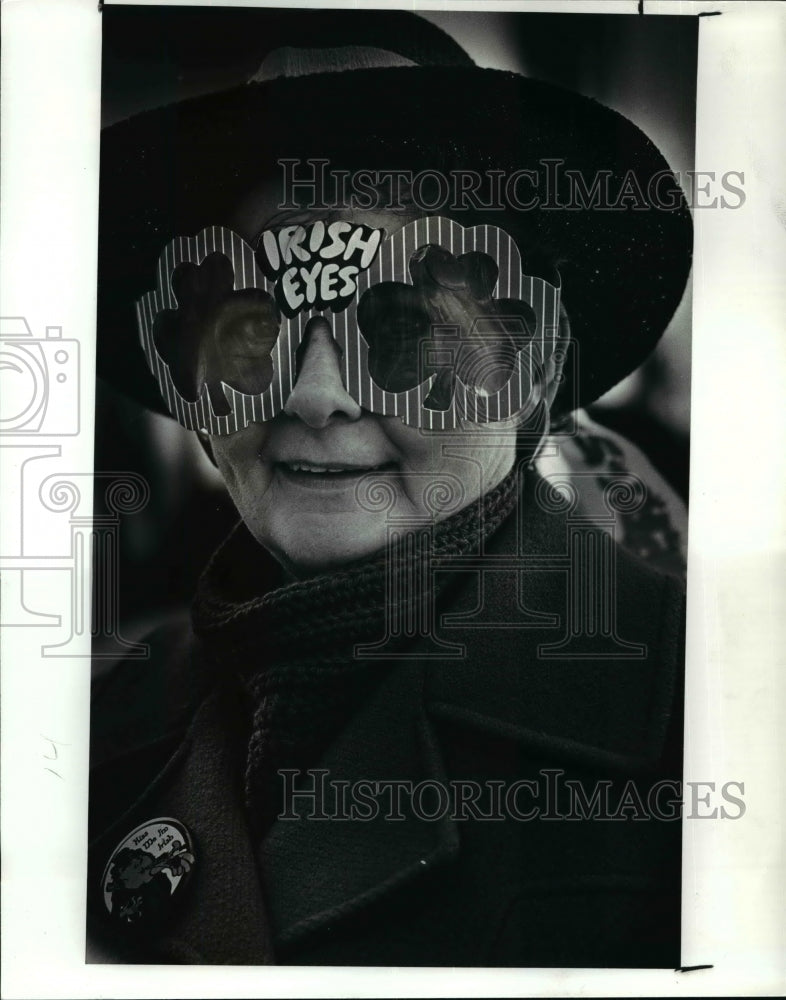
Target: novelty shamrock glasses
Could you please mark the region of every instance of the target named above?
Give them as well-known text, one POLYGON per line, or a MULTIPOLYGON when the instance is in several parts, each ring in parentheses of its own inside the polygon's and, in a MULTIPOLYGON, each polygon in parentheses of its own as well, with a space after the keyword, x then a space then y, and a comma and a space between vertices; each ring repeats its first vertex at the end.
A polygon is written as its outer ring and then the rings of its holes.
POLYGON ((452 430, 466 420, 484 424, 531 413, 543 397, 543 366, 557 348, 560 290, 542 279, 523 275, 518 247, 507 233, 490 225, 466 229, 452 220, 434 217, 412 222, 389 238, 380 230, 349 222, 321 222, 263 232, 255 250, 228 228, 209 227, 195 236, 170 241, 158 260, 157 287, 136 302, 140 335, 147 361, 173 416, 187 428, 219 435, 235 433, 251 422, 269 421, 282 411, 297 375, 298 353, 316 316, 326 320, 341 351, 341 375, 347 392, 366 410, 430 430, 452 430))

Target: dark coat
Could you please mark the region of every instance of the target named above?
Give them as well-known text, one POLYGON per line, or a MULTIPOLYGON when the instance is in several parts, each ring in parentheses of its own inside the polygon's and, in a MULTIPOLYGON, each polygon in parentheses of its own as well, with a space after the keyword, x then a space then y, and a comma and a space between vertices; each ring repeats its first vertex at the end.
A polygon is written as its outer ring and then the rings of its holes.
MULTIPOLYGON (((522 526, 512 516, 490 542, 489 559, 529 552, 527 572, 467 564, 456 576, 446 611, 472 619, 439 620, 441 638, 466 646, 462 658, 430 660, 418 639, 346 725, 318 763, 332 781, 480 781, 484 793, 475 803, 431 821, 415 817, 405 796, 402 818, 334 819, 307 818, 315 799, 296 800, 300 819, 276 819, 259 851, 248 831, 242 780, 247 740, 241 695, 230 679, 212 676, 186 623, 173 623, 152 636, 150 660, 124 662, 98 685, 93 707, 89 913, 89 961, 416 966, 679 966, 681 823, 652 816, 646 796, 657 780, 681 778, 683 587, 615 547, 615 613, 609 621, 614 638, 570 637, 568 521, 564 514, 527 528, 528 537, 540 539, 540 555, 516 543, 522 526), (170 816, 187 825, 195 840, 196 869, 172 918, 146 936, 123 940, 104 919, 98 886, 105 863, 122 837, 147 819, 170 816), (490 780, 504 791, 526 779, 516 803, 523 814, 538 804, 537 818, 488 819, 490 780), (620 817, 582 819, 576 807, 578 788, 589 803, 599 787, 620 817)), ((322 806, 328 816, 340 814, 330 783, 322 806)), ((666 790, 661 805, 680 793, 666 790)), ((590 593, 589 577, 578 592, 590 593)))

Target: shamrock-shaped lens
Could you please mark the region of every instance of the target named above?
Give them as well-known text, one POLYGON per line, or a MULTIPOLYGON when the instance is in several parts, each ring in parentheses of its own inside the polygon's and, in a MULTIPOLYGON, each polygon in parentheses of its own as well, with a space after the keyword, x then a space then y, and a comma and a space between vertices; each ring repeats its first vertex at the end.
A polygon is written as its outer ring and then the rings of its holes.
POLYGON ((222 381, 239 391, 250 394, 263 393, 269 386, 274 374, 270 356, 279 333, 280 315, 271 295, 259 288, 234 289, 234 272, 231 262, 223 253, 212 253, 200 264, 186 262, 179 265, 172 274, 172 288, 179 308, 163 310, 156 316, 153 327, 153 338, 161 359, 167 363, 176 388, 186 400, 196 400, 205 384, 207 388, 213 410, 218 415, 229 414, 230 408, 221 386, 222 381))
POLYGON ((488 396, 499 390, 509 380, 518 353, 535 332, 535 314, 529 305, 519 300, 492 298, 499 274, 496 262, 487 254, 475 251, 455 256, 441 246, 431 244, 418 248, 409 259, 409 272, 413 283, 384 282, 371 286, 361 297, 357 311, 358 327, 369 345, 369 373, 379 387, 392 392, 405 392, 435 375, 434 383, 423 405, 430 410, 448 410, 457 388, 456 379, 469 391, 488 396))

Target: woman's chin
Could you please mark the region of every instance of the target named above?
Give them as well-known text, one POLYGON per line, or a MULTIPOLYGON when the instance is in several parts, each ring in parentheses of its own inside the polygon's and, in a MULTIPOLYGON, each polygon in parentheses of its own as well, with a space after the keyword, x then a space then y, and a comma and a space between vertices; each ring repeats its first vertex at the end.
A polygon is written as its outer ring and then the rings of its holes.
POLYGON ((263 537, 258 538, 290 575, 299 578, 317 575, 334 570, 371 556, 385 548, 387 539, 387 519, 377 513, 361 515, 356 512, 330 515, 323 512, 301 512, 282 513, 276 519, 279 523, 269 525, 263 537))

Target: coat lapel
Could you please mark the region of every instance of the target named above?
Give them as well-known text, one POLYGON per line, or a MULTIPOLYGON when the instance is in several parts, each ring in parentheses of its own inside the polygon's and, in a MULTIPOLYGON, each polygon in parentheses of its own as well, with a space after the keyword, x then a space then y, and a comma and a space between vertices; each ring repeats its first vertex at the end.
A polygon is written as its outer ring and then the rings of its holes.
MULTIPOLYGON (((202 704, 182 742, 139 799, 95 840, 90 849, 91 894, 99 891, 102 870, 121 838, 141 823, 156 817, 169 816, 184 824, 193 836, 196 861, 191 884, 184 888, 182 904, 173 911, 172 919, 150 938, 151 955, 141 960, 223 964, 265 964, 273 961, 268 920, 244 812, 236 749, 227 737, 227 721, 233 713, 226 699, 234 696, 223 691, 213 691, 202 704)), ((122 768, 133 768, 135 754, 132 750, 122 768)), ((117 780, 117 765, 109 770, 117 780)), ((100 901, 94 901, 93 909, 100 909, 100 901)))
MULTIPOLYGON (((412 814, 410 795, 401 796, 401 819, 387 819, 397 780, 413 787, 423 780, 447 781, 441 754, 423 705, 424 674, 420 663, 407 663, 390 671, 320 762, 315 783, 298 786, 303 794, 290 798, 291 810, 274 821, 257 857, 244 812, 242 747, 227 737, 233 712, 226 692, 213 691, 201 706, 187 734, 142 795, 100 833, 90 846, 91 893, 97 910, 101 872, 121 838, 141 823, 159 816, 169 816, 185 824, 194 838, 197 863, 187 897, 169 925, 156 935, 149 961, 226 964, 264 964, 305 937, 377 904, 413 880, 424 879, 457 856, 459 843, 453 820, 422 821, 412 814), (376 816, 343 820, 342 783, 362 781, 383 784, 383 791, 375 796, 376 816)), ((143 758, 147 746, 127 754, 122 769, 133 768, 135 757, 143 758)), ((107 766, 106 780, 117 781, 118 763, 107 766)), ((104 960, 96 950, 94 961, 104 960)))
POLYGON ((409 788, 428 780, 446 781, 440 750, 423 708, 423 671, 420 664, 407 663, 395 668, 376 690, 370 702, 355 716, 320 763, 318 779, 303 786, 306 794, 291 799, 291 807, 274 823, 262 847, 263 878, 269 892, 276 945, 285 949, 318 930, 332 928, 337 923, 377 903, 413 880, 426 878, 435 869, 450 862, 458 855, 459 839, 452 820, 448 818, 430 822, 417 819, 412 813, 410 794, 401 795, 400 819, 390 819, 394 781, 406 782, 409 788), (356 789, 365 781, 374 805, 359 804, 353 817, 352 802, 341 789, 350 784, 356 789))

